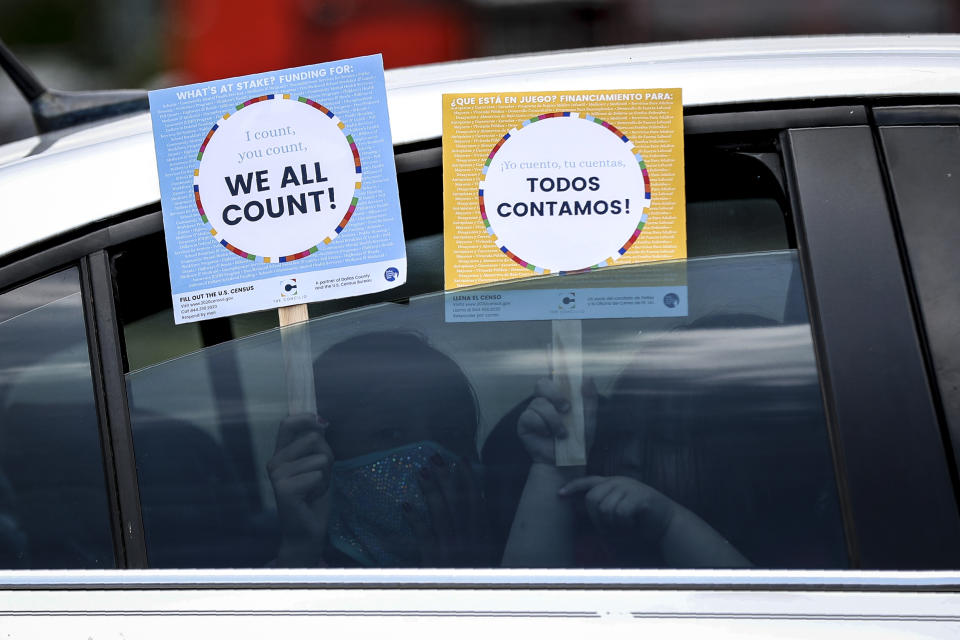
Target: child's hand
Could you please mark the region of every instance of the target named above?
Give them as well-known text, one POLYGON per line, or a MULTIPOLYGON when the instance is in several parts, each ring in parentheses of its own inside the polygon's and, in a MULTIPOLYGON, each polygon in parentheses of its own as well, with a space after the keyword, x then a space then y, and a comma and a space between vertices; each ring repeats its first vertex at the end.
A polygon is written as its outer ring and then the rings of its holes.
POLYGON ((590 518, 609 546, 622 558, 630 561, 649 556, 649 551, 654 550, 666 566, 695 568, 748 567, 752 564, 724 537, 698 516, 651 487, 629 477, 609 477, 589 476, 571 481, 559 490, 559 496, 577 496, 583 493, 586 509, 590 518))
POLYGON ((658 491, 632 478, 620 476, 608 477, 589 476, 573 480, 559 490, 559 495, 569 497, 584 494, 584 503, 589 517, 600 533, 615 546, 617 541, 640 544, 660 544, 676 513, 678 505, 658 491))
POLYGON ((280 426, 275 451, 266 467, 275 493, 282 536, 281 546, 277 561, 279 566, 315 566, 321 564, 329 513, 329 491, 334 455, 323 435, 323 426, 315 415, 288 416, 280 426))
MULTIPOLYGON (((566 414, 571 408, 569 400, 563 393, 559 384, 551 378, 541 378, 536 385, 533 399, 519 417, 517 427, 520 440, 535 463, 555 464, 555 439, 562 439, 568 437, 560 414, 566 414)), ((585 379, 583 385, 584 412, 587 450, 592 443, 596 420, 597 394, 595 385, 592 379, 585 379)))

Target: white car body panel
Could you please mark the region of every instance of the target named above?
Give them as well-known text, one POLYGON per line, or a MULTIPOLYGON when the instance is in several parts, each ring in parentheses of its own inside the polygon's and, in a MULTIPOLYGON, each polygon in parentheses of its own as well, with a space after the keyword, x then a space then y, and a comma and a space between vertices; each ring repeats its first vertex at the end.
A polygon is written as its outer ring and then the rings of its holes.
MULTIPOLYGON (((388 101, 394 145, 440 137, 442 93, 509 91, 681 87, 685 106, 813 98, 960 94, 960 36, 857 36, 732 40, 621 47, 441 64, 387 71, 388 101)), ((109 217, 159 202, 159 187, 149 114, 141 114, 116 121, 20 141, 0 148, 0 256, 109 217)))
POLYGON ((0 605, 0 626, 9 638, 82 636, 112 638, 229 637, 233 638, 380 637, 455 637, 462 638, 521 637, 584 638, 600 632, 606 638, 683 637, 738 638, 747 635, 800 638, 955 637, 960 633, 960 593, 956 592, 958 575, 940 572, 681 571, 433 571, 399 572, 368 570, 344 571, 145 571, 0 573, 0 581, 9 584, 0 605))

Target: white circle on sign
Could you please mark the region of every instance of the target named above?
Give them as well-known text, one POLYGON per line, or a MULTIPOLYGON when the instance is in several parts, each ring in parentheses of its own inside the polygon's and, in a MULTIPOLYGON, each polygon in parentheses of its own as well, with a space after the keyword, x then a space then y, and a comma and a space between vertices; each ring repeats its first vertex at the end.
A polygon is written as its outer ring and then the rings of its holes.
POLYGON ((631 141, 612 125, 592 116, 570 112, 543 115, 525 122, 504 136, 494 148, 484 166, 484 174, 479 186, 481 216, 488 231, 501 251, 520 265, 536 273, 567 272, 612 264, 630 248, 644 227, 650 202, 649 178, 642 157, 631 141))
POLYGON ((216 241, 237 255, 256 262, 288 262, 309 256, 334 240, 348 223, 356 208, 361 182, 361 166, 356 144, 339 118, 323 106, 309 99, 277 94, 250 99, 220 119, 209 132, 201 145, 194 177, 194 187, 197 209, 216 241))

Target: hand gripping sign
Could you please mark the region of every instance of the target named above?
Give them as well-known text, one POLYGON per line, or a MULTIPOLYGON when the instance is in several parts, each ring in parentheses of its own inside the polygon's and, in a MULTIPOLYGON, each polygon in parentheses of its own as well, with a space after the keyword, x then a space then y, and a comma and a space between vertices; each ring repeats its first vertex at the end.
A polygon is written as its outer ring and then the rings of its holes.
MULTIPOLYGON (((638 90, 444 95, 445 285, 451 289, 537 275, 562 275, 622 264, 686 258, 681 97, 678 89, 638 90)), ((560 280, 542 282, 535 286, 497 287, 495 295, 476 290, 448 294, 445 313, 449 322, 553 319, 549 370, 571 400, 566 439, 556 441, 556 460, 559 465, 585 465, 582 336, 580 319, 686 315, 686 277, 672 274, 662 282, 610 288, 595 279, 587 290, 573 291, 560 280)))

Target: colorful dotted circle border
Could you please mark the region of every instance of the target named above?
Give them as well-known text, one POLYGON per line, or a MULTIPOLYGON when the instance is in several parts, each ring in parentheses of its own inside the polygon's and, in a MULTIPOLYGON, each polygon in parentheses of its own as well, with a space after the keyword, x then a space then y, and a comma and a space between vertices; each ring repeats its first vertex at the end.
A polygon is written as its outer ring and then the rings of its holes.
MULTIPOLYGON (((523 122, 515 130, 504 135, 493 148, 485 161, 481 171, 482 177, 479 183, 479 203, 481 217, 485 228, 501 251, 519 265, 539 275, 552 273, 549 269, 542 268, 525 261, 498 242, 487 215, 485 205, 484 194, 486 175, 496 154, 512 134, 524 127, 546 119, 561 117, 579 118, 603 126, 627 145, 636 159, 642 172, 644 183, 644 210, 649 206, 651 198, 651 188, 648 170, 640 152, 636 150, 632 142, 618 129, 606 121, 587 114, 566 111, 539 115, 523 122)), ((580 273, 611 265, 621 256, 626 253, 639 237, 647 221, 647 212, 643 211, 638 225, 626 243, 619 249, 615 255, 595 265, 573 271, 557 271, 561 275, 572 273, 580 273)))
POLYGON ((355 187, 348 210, 337 226, 333 234, 325 238, 321 243, 308 248, 303 251, 286 256, 281 256, 277 258, 260 256, 246 252, 224 240, 217 237, 218 233, 206 215, 201 201, 198 182, 200 171, 200 162, 207 146, 215 133, 232 114, 227 112, 213 126, 204 139, 199 149, 196 167, 193 172, 193 187, 196 206, 202 220, 207 225, 212 236, 217 239, 222 246, 239 256, 251 261, 264 263, 289 262, 309 256, 319 251, 321 244, 327 245, 342 232, 354 213, 358 202, 362 179, 362 167, 357 145, 353 137, 345 131, 345 124, 328 109, 316 102, 304 97, 295 97, 290 94, 269 94, 250 99, 236 106, 233 113, 256 103, 277 99, 293 100, 319 110, 332 120, 345 136, 353 154, 356 177, 355 187))

